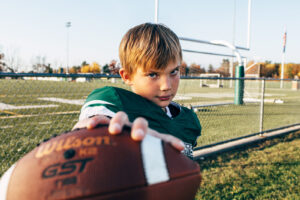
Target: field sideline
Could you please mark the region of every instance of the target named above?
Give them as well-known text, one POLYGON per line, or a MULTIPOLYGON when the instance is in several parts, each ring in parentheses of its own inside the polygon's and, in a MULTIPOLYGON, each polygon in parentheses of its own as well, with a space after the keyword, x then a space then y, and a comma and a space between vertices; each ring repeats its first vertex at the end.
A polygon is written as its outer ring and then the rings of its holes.
POLYGON ((199 162, 201 168, 203 181, 195 199, 214 199, 218 200, 245 199, 256 199, 260 200, 281 199, 299 199, 300 195, 300 131, 280 138, 271 140, 229 153, 210 158, 199 162))

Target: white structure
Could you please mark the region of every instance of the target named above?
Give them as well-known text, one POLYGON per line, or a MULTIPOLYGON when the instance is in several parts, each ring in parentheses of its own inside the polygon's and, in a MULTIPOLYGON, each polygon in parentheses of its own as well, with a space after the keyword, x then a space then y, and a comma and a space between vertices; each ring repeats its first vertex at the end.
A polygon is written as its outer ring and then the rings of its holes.
MULTIPOLYGON (((223 86, 220 82, 220 79, 200 79, 200 87, 206 87, 215 88, 219 88, 223 86)), ((210 73, 208 74, 200 74, 200 77, 212 77, 219 78, 222 76, 218 73, 210 73)))

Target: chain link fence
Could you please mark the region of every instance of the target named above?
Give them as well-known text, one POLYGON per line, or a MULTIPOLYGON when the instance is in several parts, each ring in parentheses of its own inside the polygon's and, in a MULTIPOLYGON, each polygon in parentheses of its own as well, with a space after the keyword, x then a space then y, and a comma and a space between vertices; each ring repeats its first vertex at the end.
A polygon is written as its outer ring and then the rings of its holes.
MULTIPOLYGON (((90 92, 97 88, 110 85, 129 89, 118 76, 95 75, 33 74, 0 74, 0 176, 14 163, 21 157, 45 139, 71 129, 78 120, 80 109, 85 99, 90 92)), ((184 77, 181 81, 175 101, 194 110, 199 118, 202 126, 202 135, 198 140, 198 146, 203 146, 267 130, 300 123, 300 80, 285 80, 282 88, 280 88, 280 80, 257 79, 253 78, 244 80, 244 91, 243 104, 239 105, 234 104, 235 91, 234 86, 235 79, 214 77, 210 78, 201 77, 195 78, 184 77)))

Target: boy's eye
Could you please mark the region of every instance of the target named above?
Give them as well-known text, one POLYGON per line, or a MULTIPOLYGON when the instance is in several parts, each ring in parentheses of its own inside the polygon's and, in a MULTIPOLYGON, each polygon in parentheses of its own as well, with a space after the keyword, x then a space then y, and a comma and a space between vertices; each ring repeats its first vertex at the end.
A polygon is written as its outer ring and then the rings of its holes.
POLYGON ((153 78, 157 77, 157 73, 152 72, 154 73, 150 73, 146 76, 150 76, 148 77, 153 78))
POLYGON ((177 75, 177 74, 179 71, 179 69, 176 69, 172 71, 171 74, 172 75, 177 75))

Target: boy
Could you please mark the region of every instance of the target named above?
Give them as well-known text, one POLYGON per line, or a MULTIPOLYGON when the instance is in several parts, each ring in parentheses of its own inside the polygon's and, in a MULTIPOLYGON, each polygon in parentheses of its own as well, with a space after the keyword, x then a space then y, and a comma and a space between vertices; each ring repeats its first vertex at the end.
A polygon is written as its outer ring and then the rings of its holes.
POLYGON ((95 90, 90 94, 81 110, 79 121, 74 128, 79 128, 83 127, 92 128, 101 123, 110 123, 108 131, 112 134, 116 134, 120 132, 124 124, 129 124, 133 120, 131 137, 135 140, 142 140, 146 133, 154 135, 170 143, 177 149, 184 152, 187 156, 192 157, 192 149, 196 144, 197 137, 200 136, 201 128, 199 121, 194 112, 171 101, 176 94, 178 88, 180 76, 179 67, 182 60, 182 54, 179 40, 175 33, 165 26, 158 24, 145 23, 137 26, 129 30, 122 39, 119 49, 119 56, 122 67, 119 72, 121 77, 125 83, 131 87, 132 92, 120 88, 112 87, 105 87, 95 90))

